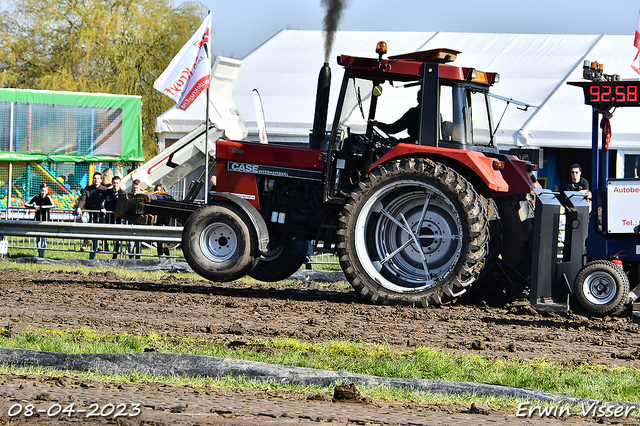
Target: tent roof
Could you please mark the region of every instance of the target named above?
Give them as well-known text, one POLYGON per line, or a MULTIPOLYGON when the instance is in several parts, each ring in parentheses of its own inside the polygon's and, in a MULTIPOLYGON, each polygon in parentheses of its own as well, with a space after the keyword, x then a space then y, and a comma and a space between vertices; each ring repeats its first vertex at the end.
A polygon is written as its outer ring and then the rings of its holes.
MULTIPOLYGON (((538 106, 525 112, 509 105, 501 122, 497 137, 500 145, 530 145, 538 147, 590 147, 591 113, 579 88, 568 86, 566 81, 582 81, 582 63, 586 59, 604 63, 606 73, 620 75, 623 79, 640 77, 629 67, 637 51, 633 45, 633 36, 585 35, 497 34, 487 33, 342 31, 337 33, 329 61, 332 71, 329 122, 333 116, 343 72, 335 59, 338 54, 375 57, 375 44, 382 39, 389 45, 389 55, 445 47, 461 51, 454 64, 500 73, 501 79, 491 90, 496 94, 538 106)), ((268 137, 274 141, 307 142, 313 119, 318 74, 324 60, 323 31, 283 30, 246 57, 236 83, 233 98, 245 118, 250 140, 257 140, 257 128, 252 89, 258 89, 262 99, 268 137)), ((633 149, 640 141, 640 129, 637 125, 640 109, 624 108, 616 112, 612 121, 612 148, 633 149)), ((492 98, 492 107, 496 121, 501 116, 506 103, 492 98)))

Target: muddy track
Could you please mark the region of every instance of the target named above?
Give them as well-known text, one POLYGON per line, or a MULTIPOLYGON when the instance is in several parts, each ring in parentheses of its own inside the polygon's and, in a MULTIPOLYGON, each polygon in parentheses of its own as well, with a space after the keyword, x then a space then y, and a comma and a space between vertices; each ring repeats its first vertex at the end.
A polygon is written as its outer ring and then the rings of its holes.
MULTIPOLYGON (((323 342, 340 339, 386 344, 396 349, 411 349, 421 344, 457 353, 473 353, 492 358, 517 359, 544 358, 569 364, 587 362, 640 367, 640 326, 627 317, 588 318, 577 314, 561 315, 536 313, 526 300, 516 300, 494 306, 481 302, 474 305, 452 305, 424 309, 401 306, 374 306, 365 302, 350 288, 299 281, 291 285, 269 284, 250 286, 242 282, 222 284, 191 280, 172 275, 157 281, 120 278, 113 272, 87 274, 43 271, 37 274, 3 268, 0 280, 0 326, 9 328, 14 332, 40 328, 70 330, 87 327, 100 332, 117 333, 123 332, 231 340, 236 342, 291 337, 308 342, 323 342)), ((216 420, 228 425, 258 419, 250 416, 242 421, 231 415, 216 420)), ((13 378, 2 377, 3 386, 12 386, 13 378)), ((470 407, 458 407, 451 412, 464 414, 470 407)), ((323 401, 329 407, 335 407, 334 403, 323 401)), ((387 424, 406 424, 399 420, 387 424)), ((477 419, 468 424, 479 424, 477 419)), ((423 407, 426 411, 439 411, 423 407)), ((47 383, 33 378, 34 382, 47 383)), ((338 416, 335 421, 345 420, 338 416)))

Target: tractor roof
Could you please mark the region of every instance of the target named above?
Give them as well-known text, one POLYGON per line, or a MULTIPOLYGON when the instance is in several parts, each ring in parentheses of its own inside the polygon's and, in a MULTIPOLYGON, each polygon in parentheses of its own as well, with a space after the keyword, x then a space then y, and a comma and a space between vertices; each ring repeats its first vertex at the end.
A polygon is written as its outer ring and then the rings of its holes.
POLYGON ((378 78, 382 80, 401 80, 405 81, 416 80, 424 74, 425 64, 439 64, 439 78, 444 79, 474 82, 489 87, 499 81, 499 74, 492 72, 481 72, 474 68, 453 66, 446 63, 454 61, 460 52, 452 49, 440 48, 391 56, 387 59, 382 59, 382 54, 377 58, 367 58, 344 55, 338 56, 338 64, 343 66, 346 70, 350 70, 362 73, 372 80, 378 78))

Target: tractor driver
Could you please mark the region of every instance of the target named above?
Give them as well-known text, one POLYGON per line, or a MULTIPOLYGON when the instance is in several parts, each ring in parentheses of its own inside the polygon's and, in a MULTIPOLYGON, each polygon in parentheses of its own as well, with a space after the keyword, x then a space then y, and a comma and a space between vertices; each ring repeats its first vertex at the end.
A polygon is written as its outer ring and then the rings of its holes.
POLYGON ((418 144, 419 133, 420 113, 420 104, 422 96, 422 90, 417 91, 417 99, 418 105, 409 109, 402 117, 395 122, 390 124, 383 123, 373 119, 370 120, 371 125, 377 127, 384 132, 388 134, 397 134, 407 129, 408 137, 400 140, 397 142, 418 144))

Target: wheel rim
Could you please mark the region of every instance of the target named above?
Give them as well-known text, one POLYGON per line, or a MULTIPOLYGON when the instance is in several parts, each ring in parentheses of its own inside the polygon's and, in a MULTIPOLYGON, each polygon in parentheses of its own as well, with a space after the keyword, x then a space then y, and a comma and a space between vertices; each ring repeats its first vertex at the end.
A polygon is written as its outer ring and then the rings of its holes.
POLYGON ((375 193, 363 206, 356 223, 355 240, 358 259, 369 276, 386 288, 395 292, 417 292, 434 286, 443 277, 453 270, 461 256, 463 240, 463 230, 462 221, 458 211, 449 198, 437 188, 427 183, 413 180, 401 180, 388 185, 375 193))
POLYGON ((230 259, 236 251, 238 242, 236 233, 229 225, 222 223, 214 223, 207 226, 200 235, 200 246, 205 257, 214 262, 221 262, 230 259))
POLYGON ((588 275, 583 284, 583 293, 586 299, 591 303, 597 305, 604 305, 610 302, 615 298, 617 290, 617 286, 613 277, 605 272, 598 271, 588 275))

